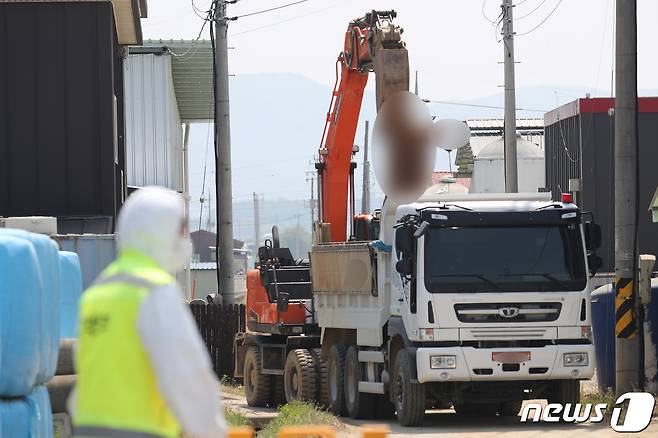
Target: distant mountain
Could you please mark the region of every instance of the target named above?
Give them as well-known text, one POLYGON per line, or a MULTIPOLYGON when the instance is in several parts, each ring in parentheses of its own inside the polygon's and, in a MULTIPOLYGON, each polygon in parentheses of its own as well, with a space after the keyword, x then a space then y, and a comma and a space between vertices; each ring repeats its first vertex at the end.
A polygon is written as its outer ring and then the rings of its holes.
MULTIPOLYGON (((233 76, 230 83, 231 111, 231 130, 235 236, 243 240, 253 241, 253 192, 263 195, 266 202, 261 209, 262 233, 274 223, 284 227, 296 227, 298 217, 302 228, 310 230, 310 209, 304 201, 310 198, 311 188, 307 173, 314 173, 312 162, 319 146, 331 95, 331 88, 296 74, 259 74, 233 76)), ((212 129, 200 124, 193 127, 190 138, 190 156, 191 230, 199 227, 199 199, 202 192, 204 163, 206 168, 204 213, 202 219, 202 228, 206 228, 209 203, 214 216, 215 195, 214 191, 214 167, 212 143, 212 129), (206 162, 206 144, 208 153, 206 162)), ((542 111, 551 109, 585 95, 587 87, 548 86, 517 89, 517 107, 540 111, 518 111, 518 117, 543 117, 542 111)), ((502 108, 485 108, 503 106, 503 93, 499 92, 493 95, 449 104, 431 103, 430 112, 440 118, 454 118, 461 119, 503 117, 502 108)), ((366 90, 355 143, 363 145, 363 120, 375 120, 374 92, 366 90)), ((362 157, 360 152, 357 156, 358 166, 356 172, 357 192, 360 196, 361 167, 362 157)), ((439 152, 436 167, 448 168, 447 154, 439 152)), ((382 194, 374 187, 373 208, 381 202, 382 194)), ((658 90, 641 92, 640 95, 658 94, 658 90)), ((609 95, 602 90, 599 95, 609 95)))

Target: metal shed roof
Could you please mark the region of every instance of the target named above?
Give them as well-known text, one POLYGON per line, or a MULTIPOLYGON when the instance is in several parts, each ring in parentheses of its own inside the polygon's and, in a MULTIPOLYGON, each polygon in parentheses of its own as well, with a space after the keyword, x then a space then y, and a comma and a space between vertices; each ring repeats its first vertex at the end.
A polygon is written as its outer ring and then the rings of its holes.
POLYGON ((212 50, 209 40, 146 40, 142 46, 130 47, 130 54, 147 53, 168 53, 172 55, 171 67, 175 93, 180 117, 183 122, 194 122, 209 121, 214 119, 212 50))

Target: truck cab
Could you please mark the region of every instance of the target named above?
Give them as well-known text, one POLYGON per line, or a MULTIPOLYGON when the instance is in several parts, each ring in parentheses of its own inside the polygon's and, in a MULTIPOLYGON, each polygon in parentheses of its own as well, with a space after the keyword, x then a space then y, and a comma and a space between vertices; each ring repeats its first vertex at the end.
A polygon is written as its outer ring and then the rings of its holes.
MULTIPOLYGON (((408 352, 415 370, 410 379, 423 387, 424 397, 445 405, 451 403, 458 412, 517 413, 523 398, 547 398, 552 401, 577 402, 579 395, 579 380, 592 378, 594 371, 594 348, 591 337, 590 274, 599 262, 594 252, 600 241, 600 231, 588 215, 582 213, 568 198, 561 202, 552 201, 549 194, 500 194, 494 195, 426 196, 415 203, 397 206, 394 217, 394 235, 389 263, 391 306, 387 330, 390 359, 398 355, 390 346, 401 345, 408 352)), ((393 374, 391 394, 401 391, 393 374)))

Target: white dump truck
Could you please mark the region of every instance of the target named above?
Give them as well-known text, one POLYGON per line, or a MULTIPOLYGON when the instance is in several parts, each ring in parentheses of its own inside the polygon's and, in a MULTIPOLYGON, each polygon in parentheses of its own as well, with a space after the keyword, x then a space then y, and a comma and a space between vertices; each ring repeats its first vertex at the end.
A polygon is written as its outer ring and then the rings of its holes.
MULTIPOLYGON (((396 414, 403 426, 417 426, 422 422, 426 409, 451 406, 460 414, 495 415, 517 415, 523 399, 547 399, 552 402, 577 402, 580 380, 591 378, 594 372, 594 349, 591 336, 590 277, 601 262, 594 252, 601 242, 600 228, 565 195, 561 202, 552 201, 549 193, 514 194, 444 195, 427 193, 416 202, 405 205, 384 204, 379 219, 379 240, 316 244, 309 254, 315 319, 321 330, 321 358, 328 371, 328 394, 332 412, 363 418, 396 414)), ((376 219, 367 225, 377 227, 376 219)))

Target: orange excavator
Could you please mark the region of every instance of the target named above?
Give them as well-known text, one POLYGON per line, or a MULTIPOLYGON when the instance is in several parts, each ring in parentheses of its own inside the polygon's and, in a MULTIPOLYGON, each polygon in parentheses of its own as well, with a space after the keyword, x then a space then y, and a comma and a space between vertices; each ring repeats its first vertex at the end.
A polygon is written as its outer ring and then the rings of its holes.
POLYGON ((391 94, 409 89, 408 52, 401 38, 402 29, 392 23, 396 16, 396 11, 372 11, 361 18, 351 22, 345 34, 344 48, 336 62, 336 80, 318 154, 316 168, 318 173, 319 229, 321 241, 341 242, 355 237, 354 216, 354 170, 357 166, 351 159, 359 149, 353 145, 364 92, 370 72, 375 71, 377 110, 391 94), (347 233, 348 204, 349 205, 349 237, 347 233))
MULTIPOLYGON (((313 401, 321 405, 328 405, 327 366, 320 357, 320 330, 313 316, 313 297, 308 260, 295 260, 289 249, 280 247, 277 230, 274 226, 271 239, 259 248, 256 268, 248 272, 246 310, 248 333, 238 333, 235 343, 235 377, 243 377, 247 402, 251 406, 274 405, 296 399, 313 401)), ((394 24, 395 11, 373 11, 350 23, 345 34, 344 47, 336 62, 336 80, 319 149, 317 162, 319 207, 315 233, 318 242, 342 242, 358 238, 356 229, 363 229, 360 222, 369 222, 371 217, 362 215, 355 219, 354 172, 356 165, 351 159, 359 149, 353 145, 364 92, 370 72, 375 72, 377 108, 390 96, 399 91, 408 91, 409 81, 408 53, 401 38, 402 29, 394 24)))

